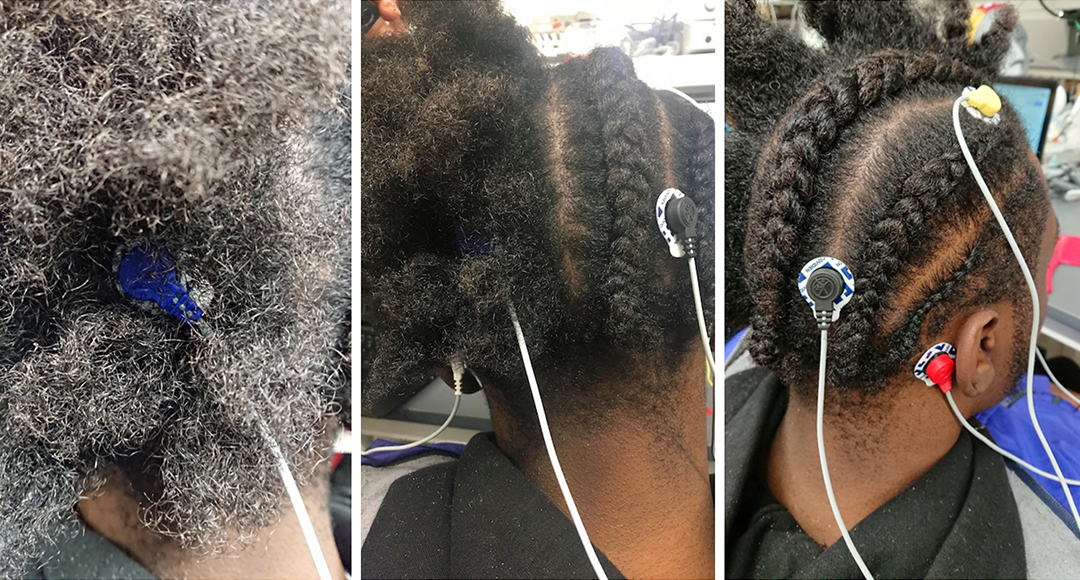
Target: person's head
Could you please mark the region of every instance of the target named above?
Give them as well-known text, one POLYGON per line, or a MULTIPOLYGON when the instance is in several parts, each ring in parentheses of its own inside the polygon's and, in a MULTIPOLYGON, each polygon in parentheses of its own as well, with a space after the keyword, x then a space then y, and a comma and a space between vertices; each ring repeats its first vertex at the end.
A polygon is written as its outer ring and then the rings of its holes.
POLYGON ((256 415, 266 420, 302 484, 325 451, 323 433, 347 392, 344 325, 348 303, 348 126, 334 102, 346 80, 350 51, 346 5, 341 2, 198 2, 160 0, 135 2, 4 3, 0 32, 0 240, 0 553, 0 577, 21 577, 20 567, 58 531, 56 525, 118 465, 149 507, 141 515, 147 526, 200 553, 216 551, 276 520, 286 499, 273 458, 259 437, 256 415), (135 247, 153 247, 166 254, 204 315, 197 328, 188 327, 157 305, 133 300, 119 288, 122 256, 135 247))
MULTIPOLYGON (((1016 17, 1010 11, 976 44, 967 44, 966 2, 930 6, 913 3, 822 2, 805 4, 806 22, 825 45, 818 50, 757 17, 751 1, 727 3, 727 112, 735 129, 727 159, 729 214, 736 226, 728 242, 729 318, 751 325, 750 350, 756 362, 775 371, 797 393, 811 399, 816 385, 820 338, 811 311, 796 287, 799 270, 812 258, 827 255, 842 259, 855 276, 855 294, 829 330, 828 384, 837 391, 872 397, 899 378, 909 385, 916 360, 929 346, 945 338, 973 347, 962 355, 982 357, 982 373, 970 397, 992 391, 994 402, 1015 382, 1026 355, 1032 310, 1030 297, 1019 267, 963 157, 952 123, 952 105, 967 85, 991 84, 1016 17)), ((990 125, 961 111, 961 125, 974 158, 1012 230, 1038 285, 1052 249, 1055 224, 1045 182, 1014 110, 1005 103, 999 126, 990 125)))
MULTIPOLYGON (((511 302, 520 320, 545 398, 564 418, 577 410, 593 418, 599 405, 654 405, 673 390, 671 375, 700 350, 687 262, 672 257, 656 226, 655 203, 661 191, 676 186, 698 204, 702 244, 697 262, 709 320, 713 255, 714 125, 710 117, 677 95, 651 89, 636 78, 631 59, 614 48, 604 48, 550 67, 530 43, 529 33, 493 2, 402 2, 402 15, 409 23, 409 35, 364 39, 362 55, 362 277, 377 299, 379 342, 372 377, 363 385, 368 402, 414 381, 457 356, 478 373, 487 389, 504 397, 518 419, 535 424, 523 367, 509 313, 511 302)), ((704 382, 704 363, 698 358, 696 375, 704 382)))

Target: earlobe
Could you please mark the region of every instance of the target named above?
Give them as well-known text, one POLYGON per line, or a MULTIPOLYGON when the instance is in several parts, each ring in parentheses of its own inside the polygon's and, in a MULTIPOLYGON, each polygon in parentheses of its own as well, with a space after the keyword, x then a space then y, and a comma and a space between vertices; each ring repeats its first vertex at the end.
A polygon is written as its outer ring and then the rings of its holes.
POLYGON ((979 310, 966 319, 960 329, 955 344, 957 350, 954 386, 968 398, 974 399, 989 391, 995 380, 994 358, 999 353, 999 314, 992 310, 979 310))

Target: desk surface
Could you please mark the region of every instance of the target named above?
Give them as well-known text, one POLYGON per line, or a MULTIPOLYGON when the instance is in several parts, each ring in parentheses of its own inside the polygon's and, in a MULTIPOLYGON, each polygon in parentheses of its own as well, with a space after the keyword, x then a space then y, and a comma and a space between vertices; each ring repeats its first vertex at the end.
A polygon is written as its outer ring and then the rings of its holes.
MULTIPOLYGON (((1054 292, 1050 294, 1046 325, 1042 333, 1059 341, 1076 350, 1080 350, 1080 267, 1061 265, 1056 270, 1053 280, 1054 292)), ((1066 202, 1055 198, 1053 205, 1059 221, 1062 234, 1080 236, 1080 201, 1066 202)))

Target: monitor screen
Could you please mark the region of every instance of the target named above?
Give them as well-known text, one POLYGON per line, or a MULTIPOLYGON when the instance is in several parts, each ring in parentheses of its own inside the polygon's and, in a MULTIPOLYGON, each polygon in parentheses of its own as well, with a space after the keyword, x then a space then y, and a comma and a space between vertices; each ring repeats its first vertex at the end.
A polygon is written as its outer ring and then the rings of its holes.
POLYGON ((1004 83, 994 84, 994 89, 1012 105, 1019 115, 1030 145, 1035 153, 1041 158, 1041 147, 1046 137, 1043 133, 1045 128, 1052 97, 1052 89, 1041 86, 1032 86, 1004 83))

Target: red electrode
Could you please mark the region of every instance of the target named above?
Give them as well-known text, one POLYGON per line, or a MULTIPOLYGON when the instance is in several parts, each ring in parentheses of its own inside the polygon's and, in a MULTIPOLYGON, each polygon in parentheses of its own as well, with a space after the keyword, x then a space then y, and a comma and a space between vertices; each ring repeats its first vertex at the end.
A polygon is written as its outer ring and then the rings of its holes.
POLYGON ((947 393, 952 387, 951 376, 955 368, 955 363, 951 357, 946 354, 941 354, 929 362, 926 368, 926 375, 936 384, 937 384, 943 393, 947 393))

